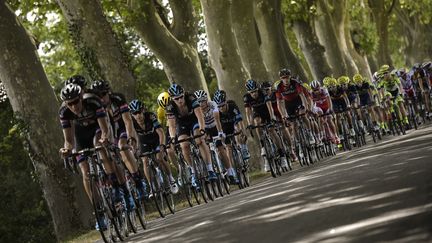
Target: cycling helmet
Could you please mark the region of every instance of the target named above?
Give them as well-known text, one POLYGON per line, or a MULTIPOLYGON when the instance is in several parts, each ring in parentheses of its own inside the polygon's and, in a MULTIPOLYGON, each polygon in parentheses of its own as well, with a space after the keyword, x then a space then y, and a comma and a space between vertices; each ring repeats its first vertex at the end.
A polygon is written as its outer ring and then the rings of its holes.
POLYGON ((422 65, 419 63, 415 63, 413 66, 413 70, 419 70, 420 69, 422 65))
POLYGON ((70 84, 67 85, 63 87, 60 93, 61 100, 64 101, 71 100, 76 98, 80 96, 82 88, 81 90, 81 87, 79 85, 70 83, 70 84))
POLYGON ((382 65, 380 68, 378 73, 380 74, 384 74, 390 72, 390 66, 388 65, 382 65))
POLYGON ((399 77, 404 77, 402 76, 406 75, 407 72, 405 68, 400 68, 400 69, 396 71, 396 75, 399 77))
POLYGON ((338 78, 337 81, 339 85, 345 85, 349 83, 350 81, 349 77, 345 76, 342 76, 338 78))
POLYGON ((314 80, 310 83, 310 87, 314 90, 318 90, 321 86, 321 84, 319 80, 314 80))
POLYGON ((250 79, 248 80, 247 81, 245 85, 248 92, 249 91, 253 91, 257 89, 258 89, 258 87, 257 82, 251 79, 250 79))
POLYGON ((157 102, 159 106, 160 107, 165 109, 166 107, 169 103, 171 99, 170 100, 170 96, 168 92, 163 92, 158 96, 157 101, 157 102))
POLYGON ((432 62, 430 61, 426 62, 425 62, 421 65, 421 69, 422 68, 426 70, 431 70, 432 66, 432 62))
POLYGON ((325 87, 328 87, 329 86, 331 77, 326 76, 323 80, 323 83, 325 87))
POLYGON ((265 81, 261 84, 261 88, 265 89, 269 89, 270 88, 271 90, 272 85, 269 81, 265 81))
POLYGON ((311 86, 307 83, 306 82, 301 84, 307 91, 312 91, 312 90, 311 86))
POLYGON ((326 87, 334 87, 338 85, 338 83, 336 79, 332 77, 328 77, 328 79, 326 87))
POLYGON ((194 94, 198 101, 199 102, 203 101, 208 99, 207 94, 204 90, 198 90, 194 92, 194 94))
POLYGON ((129 104, 129 108, 131 113, 135 113, 141 111, 144 107, 143 103, 139 100, 137 99, 132 100, 129 104))
POLYGON ((217 90, 214 95, 213 101, 218 105, 223 104, 225 101, 226 103, 226 92, 222 90, 217 90))
POLYGON ((71 77, 65 81, 65 86, 69 84, 76 84, 82 88, 84 88, 87 84, 87 83, 84 77, 80 75, 75 75, 71 77))
POLYGON ((352 79, 355 84, 360 84, 362 83, 364 79, 361 74, 358 73, 354 75, 352 79))
POLYGON ((289 69, 285 68, 283 70, 282 68, 279 72, 279 77, 284 77, 289 76, 291 75, 291 71, 289 69))
POLYGON ((171 97, 179 96, 184 94, 184 90, 183 87, 175 83, 174 83, 169 87, 168 92, 171 97))
POLYGON ((91 89, 96 91, 99 92, 109 91, 110 90, 110 86, 108 81, 102 80, 96 80, 92 83, 91 88, 91 89))

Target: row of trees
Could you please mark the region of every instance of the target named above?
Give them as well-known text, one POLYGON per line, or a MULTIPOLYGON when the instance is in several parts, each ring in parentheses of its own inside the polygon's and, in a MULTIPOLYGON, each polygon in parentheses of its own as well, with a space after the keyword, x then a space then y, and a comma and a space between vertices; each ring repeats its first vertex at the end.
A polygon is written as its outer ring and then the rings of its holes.
POLYGON ((18 120, 26 126, 21 126, 26 139, 27 148, 50 212, 57 239, 62 239, 90 225, 91 216, 89 206, 78 179, 70 177, 62 168, 57 152, 62 143, 61 133, 57 119, 58 101, 56 95, 63 79, 75 73, 82 73, 92 79, 104 78, 110 81, 114 89, 124 93, 129 99, 138 96, 154 104, 155 96, 171 82, 178 82, 190 90, 200 88, 214 90, 216 86, 225 89, 232 98, 240 104, 244 80, 251 77, 260 80, 276 80, 280 68, 287 67, 304 80, 319 79, 325 76, 360 73, 368 77, 381 64, 411 65, 415 62, 429 58, 432 52, 430 19, 432 7, 428 0, 413 1, 395 0, 295 0, 291 1, 271 0, 171 0, 167 1, 151 0, 140 1, 76 0, 33 0, 24 2, 16 0, 0 0, 0 44, 3 52, 0 58, 0 79, 6 88, 8 99, 18 120))

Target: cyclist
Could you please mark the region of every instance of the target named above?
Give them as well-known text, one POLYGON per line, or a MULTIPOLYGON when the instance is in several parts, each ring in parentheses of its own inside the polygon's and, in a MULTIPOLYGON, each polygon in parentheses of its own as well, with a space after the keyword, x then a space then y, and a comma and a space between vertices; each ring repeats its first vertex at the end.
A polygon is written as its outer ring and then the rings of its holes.
POLYGON ((421 64, 417 63, 416 65, 415 63, 412 69, 412 78, 415 83, 416 83, 417 87, 417 92, 419 92, 418 97, 422 97, 425 105, 426 111, 426 117, 430 117, 431 113, 430 98, 430 89, 428 73, 425 69, 423 69, 421 64))
MULTIPOLYGON (((338 145, 340 143, 339 136, 338 138, 336 127, 333 121, 331 114, 333 110, 331 99, 327 89, 321 85, 320 80, 315 80, 311 82, 312 94, 312 98, 314 103, 320 110, 319 115, 321 116, 320 121, 322 126, 326 121, 329 126, 330 130, 330 140, 338 145)), ((324 83, 326 83, 328 78, 326 78, 324 83)), ((325 129, 323 128, 320 130, 325 131, 325 129)))
POLYGON ((210 139, 217 138, 215 141, 215 145, 222 162, 227 170, 227 172, 230 184, 239 184, 235 171, 232 166, 233 163, 232 156, 229 156, 222 141, 225 136, 220 120, 220 116, 218 108, 214 101, 208 101, 207 93, 203 90, 198 90, 193 93, 199 103, 204 116, 206 132, 209 138, 210 139))
MULTIPOLYGON (((183 87, 174 83, 168 88, 168 93, 170 94, 171 100, 166 109, 166 112, 169 129, 170 138, 173 142, 177 136, 179 140, 186 139, 192 135, 196 136, 205 134, 205 123, 204 116, 199 103, 195 96, 184 91, 183 87)), ((209 148, 205 142, 203 137, 198 137, 195 141, 199 148, 201 155, 206 163, 209 177, 210 180, 216 180, 217 177, 213 169, 209 148)), ((187 141, 181 143, 182 152, 187 163, 188 163, 191 174, 191 183, 193 187, 197 186, 194 170, 192 166, 192 161, 189 141, 188 143, 187 141)))
MULTIPOLYGON (((355 108, 356 106, 357 92, 354 86, 355 85, 350 84, 350 80, 348 76, 340 76, 337 80, 339 86, 346 95, 346 96, 348 100, 347 105, 347 109, 350 109, 351 107, 355 108)), ((350 129, 350 134, 351 136, 355 136, 355 131, 353 127, 353 122, 352 117, 350 112, 346 111, 345 112, 347 113, 348 121, 350 129)))
MULTIPOLYGON (((303 87, 297 79, 291 77, 291 71, 287 69, 283 69, 279 71, 279 76, 281 80, 278 84, 275 92, 278 104, 279 111, 281 112, 283 119, 287 119, 290 116, 295 116, 298 110, 300 114, 304 114, 307 110, 311 110, 309 103, 305 96, 303 87)), ((301 116, 308 129, 310 134, 309 139, 309 144, 314 144, 315 140, 313 135, 311 131, 311 124, 309 120, 306 116, 301 116)))
MULTIPOLYGON (((257 126, 262 125, 266 125, 269 127, 269 131, 278 149, 278 152, 281 158, 281 166, 288 168, 288 163, 286 158, 285 153, 282 148, 282 142, 277 135, 271 122, 276 119, 271 103, 271 102, 261 89, 259 87, 256 81, 251 79, 247 80, 246 85, 247 94, 244 95, 244 103, 248 125, 248 127, 251 127, 253 122, 257 126)), ((261 134, 257 133, 261 144, 261 155, 266 158, 264 143, 261 138, 261 134)), ((265 158, 264 163, 264 170, 268 172, 268 162, 265 158)))
MULTIPOLYGON (((129 148, 128 139, 132 139, 137 141, 137 139, 132 120, 126 100, 123 94, 112 92, 109 82, 105 80, 96 80, 92 83, 91 88, 92 92, 97 95, 100 99, 107 112, 113 132, 114 141, 120 150, 120 155, 131 175, 139 192, 144 192, 142 181, 142 177, 139 172, 138 167, 132 152, 129 148)), ((128 190, 126 184, 122 184, 123 192, 125 193, 126 203, 129 209, 133 203, 133 199, 128 190)), ((124 173, 119 172, 120 177, 124 177, 124 173)))
MULTIPOLYGON (((241 150, 242 156, 244 160, 248 160, 250 158, 250 154, 248 148, 246 144, 247 137, 245 134, 245 127, 242 116, 240 110, 236 104, 233 100, 226 100, 226 95, 225 91, 221 90, 217 90, 214 95, 213 101, 217 104, 219 111, 219 117, 224 133, 229 135, 234 134, 236 130, 241 131, 240 138, 237 140, 241 150)), ((225 143, 230 151, 229 154, 230 156, 232 153, 231 139, 226 137, 225 143)))
POLYGON ((407 124, 409 123, 406 110, 404 104, 401 91, 402 89, 400 80, 398 79, 396 75, 390 72, 390 67, 387 65, 383 65, 380 69, 380 73, 383 77, 382 81, 380 84, 384 89, 392 95, 393 102, 395 102, 398 106, 400 111, 401 117, 402 118, 404 123, 407 124))
MULTIPOLYGON (((164 92, 160 93, 157 99, 158 106, 157 113, 157 118, 163 129, 166 137, 165 140, 166 150, 169 162, 173 164, 180 170, 179 164, 177 162, 175 155, 175 151, 173 147, 167 145, 170 143, 169 138, 169 128, 167 123, 166 112, 166 108, 170 102, 172 100, 171 99, 168 92, 164 91, 164 92)), ((177 183, 180 187, 181 183, 181 177, 179 174, 177 183)))
MULTIPOLYGON (((173 194, 177 193, 179 189, 172 174, 171 169, 168 163, 165 158, 163 151, 165 149, 166 145, 165 137, 164 132, 154 113, 147 111, 144 105, 141 101, 134 99, 129 104, 130 113, 132 114, 134 127, 138 135, 138 139, 139 151, 141 154, 153 151, 153 150, 157 151, 156 157, 156 161, 158 165, 160 165, 169 178, 170 185, 170 189, 173 194)), ((148 168, 148 163, 149 159, 148 156, 142 157, 144 173, 148 182, 152 181, 150 179, 148 168)), ((152 189, 150 186, 150 195, 152 195, 152 189)))
MULTIPOLYGON (((403 91, 403 96, 405 100, 411 100, 415 103, 417 100, 417 94, 416 87, 412 79, 412 72, 411 74, 407 73, 406 69, 405 68, 401 68, 395 72, 396 76, 399 78, 403 91)), ((413 105, 414 109, 417 117, 419 112, 417 105, 413 105)))
MULTIPOLYGON (((372 122, 373 124, 373 128, 376 132, 377 131, 379 130, 379 126, 377 120, 377 116, 373 107, 374 106, 372 100, 373 94, 373 90, 372 86, 362 75, 357 73, 353 77, 353 79, 352 79, 357 86, 357 90, 359 99, 360 107, 367 107, 369 114, 370 112, 372 122)), ((361 112, 360 115, 362 115, 361 112)))
MULTIPOLYGON (((105 144, 109 141, 109 135, 108 124, 106 118, 106 112, 99 98, 91 97, 85 97, 80 86, 72 83, 63 87, 60 93, 60 97, 63 102, 59 110, 59 116, 63 131, 64 141, 64 146, 59 150, 63 157, 68 156, 73 150, 78 151, 88 148, 92 148, 96 145, 105 144), (97 129, 101 129, 100 139, 94 142, 94 139, 97 129)), ((111 181, 114 189, 114 199, 116 203, 123 201, 123 195, 117 175, 114 163, 108 159, 108 157, 104 150, 100 150, 100 155, 102 159, 105 171, 108 177, 111 181)), ((87 162, 87 158, 83 156, 78 156, 77 161, 80 168, 82 176, 84 188, 91 202, 92 196, 89 180, 89 166, 87 162)), ((100 226, 96 221, 96 229, 104 229, 108 226, 103 221, 100 226)))

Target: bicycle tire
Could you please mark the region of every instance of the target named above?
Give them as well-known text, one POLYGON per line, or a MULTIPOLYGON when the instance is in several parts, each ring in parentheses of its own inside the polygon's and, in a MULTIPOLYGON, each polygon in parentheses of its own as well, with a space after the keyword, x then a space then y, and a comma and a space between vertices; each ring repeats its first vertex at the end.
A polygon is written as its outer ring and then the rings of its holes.
POLYGON ((150 175, 150 185, 152 189, 152 199, 160 216, 160 217, 165 218, 164 204, 163 191, 159 182, 158 182, 156 169, 154 166, 150 166, 150 171, 149 169, 150 175))
POLYGON ((186 171, 187 170, 183 160, 178 162, 181 163, 180 168, 180 175, 182 184, 181 187, 183 194, 185 197, 190 207, 192 207, 194 206, 192 201, 193 193, 191 187, 191 185, 188 174, 186 171))
POLYGON ((106 212, 107 210, 105 204, 104 206, 104 201, 103 196, 100 195, 100 192, 96 185, 98 184, 96 183, 95 183, 94 179, 90 179, 90 186, 92 193, 92 204, 95 215, 96 220, 99 226, 103 224, 103 220, 106 220, 107 228, 107 229, 103 231, 99 230, 99 232, 101 235, 102 239, 105 243, 109 243, 113 242, 112 240, 112 236, 113 232, 110 231, 112 231, 111 220, 107 214, 106 212), (103 214, 102 216, 100 215, 103 214))

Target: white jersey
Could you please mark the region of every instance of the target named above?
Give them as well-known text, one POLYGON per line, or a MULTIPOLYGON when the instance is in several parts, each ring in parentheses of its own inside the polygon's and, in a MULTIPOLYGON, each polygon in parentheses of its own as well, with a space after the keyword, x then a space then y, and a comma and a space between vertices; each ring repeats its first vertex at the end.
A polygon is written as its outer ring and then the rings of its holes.
POLYGON ((205 122, 205 127, 208 128, 212 128, 216 126, 216 122, 214 116, 214 112, 219 112, 218 108, 215 102, 210 100, 206 102, 208 104, 206 109, 203 109, 203 113, 205 122))

